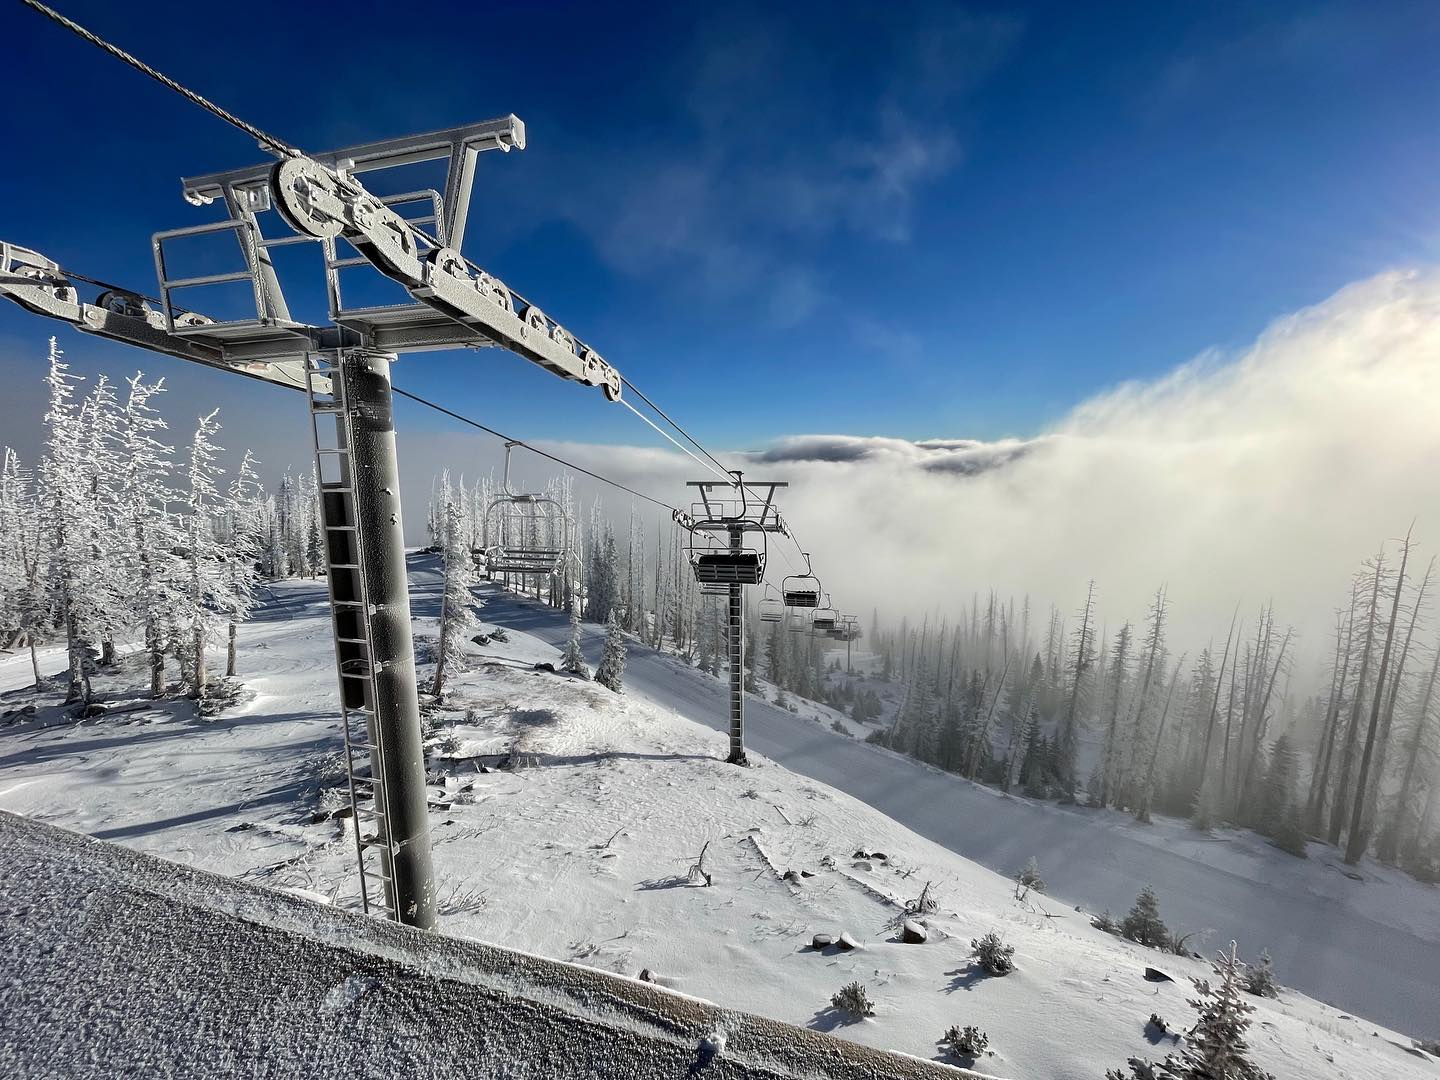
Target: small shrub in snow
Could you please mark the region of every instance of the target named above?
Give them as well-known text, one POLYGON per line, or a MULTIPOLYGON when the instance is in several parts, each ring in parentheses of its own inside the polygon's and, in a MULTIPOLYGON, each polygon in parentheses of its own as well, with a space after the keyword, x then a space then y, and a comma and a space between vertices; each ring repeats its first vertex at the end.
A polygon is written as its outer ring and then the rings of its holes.
POLYGON ((1109 910, 1105 910, 1100 914, 1092 918, 1092 926, 1097 929, 1110 934, 1119 935, 1120 927, 1109 910))
POLYGON ((1278 997, 1278 988, 1274 978, 1273 963, 1268 950, 1262 950, 1258 963, 1248 968, 1244 978, 1244 989, 1252 995, 1273 998, 1278 997))
POLYGON ((1164 1035, 1169 1034, 1169 1028, 1165 1020, 1156 1013, 1151 1013, 1146 1027, 1155 1029, 1159 1034, 1164 1035))
POLYGON ((1014 946, 1005 944, 998 934, 992 931, 977 939, 973 939, 971 944, 977 961, 987 973, 993 976, 1001 976, 1010 972, 1014 967, 1013 956, 1014 946))
POLYGON ((849 729, 843 722, 838 719, 833 719, 831 725, 832 731, 844 735, 850 735, 849 729))
POLYGON ((1170 942, 1170 934, 1158 913, 1158 900, 1152 888, 1147 885, 1138 896, 1134 905, 1121 924, 1121 933, 1125 938, 1150 948, 1166 948, 1170 942))
POLYGON ((1019 886, 1025 889, 1039 893, 1045 893, 1046 889, 1045 883, 1039 872, 1036 858, 1032 856, 1024 867, 1017 875, 1016 879, 1019 886))
POLYGON ((843 987, 832 996, 831 1005, 837 1010, 858 1020, 874 1015, 874 1008, 865 986, 856 981, 843 987))
POLYGON ((945 1032, 940 1041, 954 1058, 973 1060, 985 1053, 988 1046, 988 1035, 971 1024, 963 1027, 956 1025, 951 1027, 945 1032))
POLYGON ((489 635, 492 641, 504 643, 509 643, 508 633, 504 627, 497 626, 492 629, 489 635))
POLYGON ((437 750, 444 756, 452 757, 458 754, 461 748, 460 740, 454 730, 450 727, 440 739, 437 745, 437 750))
POLYGON ((932 914, 938 910, 938 904, 931 892, 931 882, 927 881, 920 894, 916 899, 906 903, 904 909, 907 914, 914 915, 932 914))
POLYGON ((759 793, 757 789, 752 788, 744 791, 741 795, 742 798, 755 800, 759 798, 759 793))

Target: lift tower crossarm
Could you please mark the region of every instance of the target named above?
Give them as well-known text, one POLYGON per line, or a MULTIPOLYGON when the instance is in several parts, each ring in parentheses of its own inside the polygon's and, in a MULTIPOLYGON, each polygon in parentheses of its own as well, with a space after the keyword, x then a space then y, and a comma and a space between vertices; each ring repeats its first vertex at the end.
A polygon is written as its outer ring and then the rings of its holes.
MULTIPOLYGON (((228 343, 191 334, 176 335, 164 313, 153 308, 137 293, 106 288, 93 303, 80 300, 79 288, 56 262, 35 251, 0 240, 0 294, 33 313, 65 322, 86 333, 295 389, 305 389, 303 356, 307 349, 320 347, 321 330, 311 327, 295 327, 293 342, 285 350, 291 357, 261 359, 245 349, 243 343, 228 343)), ((193 332, 214 324, 214 320, 190 311, 173 316, 175 323, 193 332)))

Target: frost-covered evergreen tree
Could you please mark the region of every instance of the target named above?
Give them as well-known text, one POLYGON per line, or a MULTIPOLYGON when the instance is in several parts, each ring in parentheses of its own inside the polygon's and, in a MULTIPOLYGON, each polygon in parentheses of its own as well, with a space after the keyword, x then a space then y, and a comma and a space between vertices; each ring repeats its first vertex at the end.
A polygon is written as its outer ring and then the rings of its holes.
POLYGON ((1158 912, 1158 900, 1152 888, 1147 885, 1140 892, 1133 907, 1121 923, 1121 933, 1128 939, 1151 948, 1165 948, 1169 942, 1169 933, 1158 912))
POLYGON ((621 692, 623 687, 622 681, 626 658, 626 647, 623 632, 612 609, 608 619, 601 660, 595 674, 595 681, 617 693, 621 692))
POLYGON ((228 491, 225 503, 224 558, 222 566, 223 591, 219 599, 228 621, 226 677, 236 675, 236 642, 238 625, 246 620, 255 606, 258 581, 257 562, 263 543, 263 525, 260 514, 260 488, 254 467, 256 463, 252 453, 247 448, 228 491))
MULTIPOLYGON (((1130 1080, 1274 1080, 1250 1060, 1246 1036, 1254 1009, 1242 996, 1246 967, 1238 958, 1236 943, 1232 942, 1227 950, 1219 953, 1212 966, 1220 984, 1214 986, 1206 979, 1193 980, 1197 994, 1187 1001, 1199 1014, 1196 1024, 1187 1033, 1183 1047, 1160 1062, 1151 1062, 1136 1058, 1129 1061, 1130 1080)), ((1119 1070, 1109 1070, 1106 1080, 1128 1080, 1119 1070)))
POLYGON ((82 428, 81 411, 74 399, 75 376, 71 375, 54 338, 50 339, 48 376, 49 402, 45 416, 46 440, 39 476, 43 515, 47 525, 44 541, 50 552, 47 582, 47 606, 65 634, 69 661, 66 702, 90 703, 91 677, 96 655, 94 643, 105 628, 104 592, 98 547, 104 530, 91 489, 93 462, 87 457, 88 443, 82 428))
POLYGON ((220 428, 217 409, 199 419, 190 447, 184 532, 187 579, 186 600, 182 629, 185 636, 181 646, 189 662, 189 690, 192 697, 204 698, 208 682, 206 646, 218 637, 225 610, 226 586, 224 571, 226 553, 216 534, 216 515, 225 509, 219 487, 222 471, 216 462, 220 448, 212 440, 220 428))
POLYGON ((118 484, 122 526, 116 533, 128 582, 135 623, 142 631, 152 698, 165 692, 165 659, 167 643, 174 641, 185 609, 187 572, 178 553, 186 544, 171 506, 180 500, 172 487, 173 449, 161 439, 167 425, 149 403, 163 388, 163 380, 147 383, 139 372, 128 381, 130 389, 118 432, 124 460, 118 484))
POLYGON ((565 672, 576 675, 584 679, 590 679, 590 669, 584 657, 580 642, 581 630, 577 603, 571 604, 569 636, 565 652, 561 661, 561 667, 565 672))
POLYGON ((476 580, 472 551, 466 540, 464 524, 447 475, 442 477, 441 500, 441 552, 443 563, 443 588, 435 674, 431 693, 438 699, 442 696, 445 677, 449 668, 459 666, 464 660, 464 640, 477 626, 471 607, 473 600, 471 589, 476 580))

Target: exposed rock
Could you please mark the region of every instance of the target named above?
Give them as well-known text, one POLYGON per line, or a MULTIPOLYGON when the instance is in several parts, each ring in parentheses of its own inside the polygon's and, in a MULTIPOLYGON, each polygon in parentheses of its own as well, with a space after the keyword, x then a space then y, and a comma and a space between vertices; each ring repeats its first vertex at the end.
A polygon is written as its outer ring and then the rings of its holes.
POLYGON ((470 638, 471 642, 481 646, 488 646, 491 642, 491 637, 483 633, 477 633, 470 638))
POLYGON ((656 975, 647 967, 641 969, 637 977, 641 981, 649 983, 659 983, 656 975))
POLYGON ((888 861, 888 855, 882 852, 871 852, 870 858, 879 861, 888 861))
POLYGON ((837 947, 843 950, 852 950, 859 947, 860 942, 847 931, 841 933, 835 943, 837 947))
POLYGON ((902 923, 901 936, 904 943, 918 944, 925 943, 928 939, 928 931, 926 927, 916 921, 908 919, 902 923))
POLYGON ((540 672, 556 673, 556 669, 555 664, 548 662, 538 662, 534 664, 534 670, 540 672))
POLYGON ((1153 967, 1146 967, 1144 977, 1147 981, 1156 982, 1174 982, 1173 977, 1162 971, 1153 967))
POLYGON ((801 870, 800 873, 803 878, 809 878, 815 876, 814 872, 806 870, 801 870))
POLYGON ((871 863, 867 861, 857 861, 852 864, 855 869, 869 871, 873 869, 873 867, 871 863))
POLYGON ((865 849, 861 848, 856 850, 852 858, 857 859, 866 859, 870 857, 869 853, 865 849))
POLYGON ((821 950, 835 944, 835 936, 823 933, 817 933, 812 937, 811 947, 816 950, 821 950))

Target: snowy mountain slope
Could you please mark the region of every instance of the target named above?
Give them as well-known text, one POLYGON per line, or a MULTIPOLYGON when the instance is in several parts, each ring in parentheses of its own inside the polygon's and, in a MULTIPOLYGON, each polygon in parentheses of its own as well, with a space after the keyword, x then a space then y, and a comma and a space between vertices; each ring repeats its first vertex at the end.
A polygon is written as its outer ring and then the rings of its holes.
MULTIPOLYGON (((1091 929, 1056 878, 1067 862, 1058 846, 1031 849, 1061 900, 1015 901, 1011 882, 915 834, 866 804, 761 759, 750 771, 724 766, 722 736, 642 699, 655 686, 697 710, 715 701, 713 680, 632 647, 628 696, 532 670, 533 660, 557 655, 547 642, 552 612, 493 596, 482 617, 515 628, 508 643, 479 650, 432 742, 435 767, 451 777, 434 791, 441 809, 432 818, 444 930, 633 975, 646 966, 676 990, 930 1058, 938 1035, 951 1024, 976 1024, 990 1034, 993 1053, 976 1067, 1005 1076, 1095 1077, 1136 1053, 1164 1054, 1145 1037, 1145 1019, 1156 1011, 1176 1027, 1188 1022, 1186 975, 1205 972, 1202 964, 1149 952, 1091 929), (892 940, 891 921, 928 880, 940 902, 930 943, 912 946, 892 940), (970 939, 993 928, 1017 946, 1018 971, 1002 979, 978 978, 968 964, 970 939), (873 1020, 844 1025, 828 1006, 829 995, 854 978, 866 983, 879 1007, 873 1020), (864 946, 851 954, 805 948, 813 932, 852 932, 864 946), (686 873, 706 842, 712 887, 690 885, 686 873), (476 755, 509 755, 525 768, 480 772, 476 755), (1154 963, 1181 981, 1152 985, 1139 976, 1154 963), (813 874, 792 884, 778 875, 788 869, 813 874), (889 857, 864 860, 850 858, 860 848, 889 857)), ((219 721, 195 721, 184 702, 57 727, 53 710, 0 731, 0 805, 221 872, 344 902, 355 892, 346 823, 316 811, 334 805, 336 725, 322 586, 284 582, 260 617, 242 630, 242 670, 259 697, 219 721)), ((1286 990, 1279 1002, 1262 1002, 1253 1039, 1259 1059, 1278 1076, 1434 1075, 1434 1068, 1403 1049, 1409 1042, 1286 990)), ((932 772, 773 708, 777 730, 803 748, 851 747, 877 776, 900 764, 912 785, 932 772)), ((417 632, 426 633, 431 578, 422 564, 417 575, 417 632)), ((991 806, 1023 825, 1027 804, 983 794, 991 806)), ((0 668, 10 686, 27 677, 15 658, 0 668)), ((1182 900, 1160 884, 1162 913, 1182 900)), ((7 695, 0 711, 27 697, 7 695)))
MULTIPOLYGON (((804 702, 800 716, 752 697, 747 702, 747 745, 786 766, 865 801, 928 838, 1008 876, 1036 856, 1053 890, 1092 911, 1124 912, 1144 885, 1154 885, 1171 926, 1198 933, 1211 944, 1236 939, 1247 956, 1268 947, 1284 980, 1325 1001, 1419 1034, 1440 1030, 1436 972, 1440 970, 1440 891, 1366 859, 1362 865, 1364 881, 1352 880, 1329 851, 1314 844, 1315 857, 1302 861, 1280 853, 1250 833, 1219 830, 1207 838, 1167 818, 1145 827, 1123 813, 1042 803, 977 785, 895 753, 831 732, 828 724, 803 719, 824 707, 804 702)), ((728 722, 724 685, 675 659, 632 644, 627 672, 630 693, 719 730, 728 722)), ((568 628, 560 613, 509 594, 480 592, 490 597, 486 616, 562 645, 568 628)), ((586 655, 598 655, 599 629, 586 626, 586 655)))

